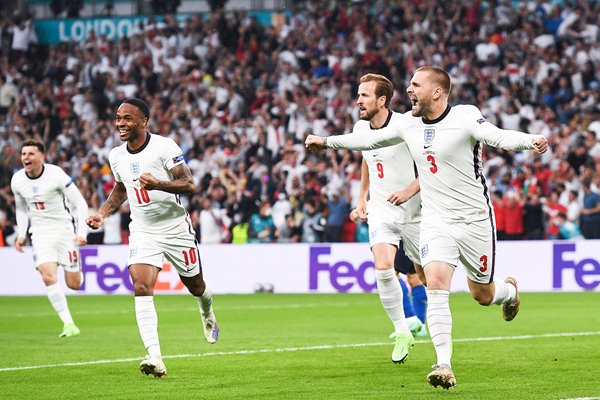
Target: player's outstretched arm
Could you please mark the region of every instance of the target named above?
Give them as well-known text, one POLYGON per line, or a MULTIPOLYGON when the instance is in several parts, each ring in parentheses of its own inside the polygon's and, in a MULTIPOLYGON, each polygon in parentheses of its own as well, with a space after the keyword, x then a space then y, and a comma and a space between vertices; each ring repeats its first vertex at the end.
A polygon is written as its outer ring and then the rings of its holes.
POLYGON ((143 173, 140 177, 140 183, 142 188, 149 190, 159 190, 175 194, 192 194, 195 189, 195 183, 191 172, 186 163, 180 163, 172 168, 170 171, 175 179, 167 181, 161 181, 156 178, 150 173, 143 173))
POLYGON ((548 143, 547 138, 541 135, 533 135, 532 142, 534 148, 537 152, 541 154, 545 153, 548 149, 548 143))
POLYGON ((110 215, 117 211, 127 198, 126 188, 122 182, 116 182, 116 183, 108 198, 103 204, 97 214, 88 216, 86 219, 86 224, 93 229, 98 229, 102 226, 105 217, 110 215))
POLYGON ((326 146, 326 138, 310 134, 306 137, 305 141, 305 145, 310 151, 315 152, 325 148, 326 146))
POLYGON ((482 115, 479 109, 474 106, 467 106, 464 110, 465 115, 464 120, 466 123, 466 128, 470 135, 477 140, 494 147, 510 150, 535 150, 540 153, 544 153, 548 148, 547 139, 541 135, 531 135, 524 132, 499 128, 488 121, 482 115))

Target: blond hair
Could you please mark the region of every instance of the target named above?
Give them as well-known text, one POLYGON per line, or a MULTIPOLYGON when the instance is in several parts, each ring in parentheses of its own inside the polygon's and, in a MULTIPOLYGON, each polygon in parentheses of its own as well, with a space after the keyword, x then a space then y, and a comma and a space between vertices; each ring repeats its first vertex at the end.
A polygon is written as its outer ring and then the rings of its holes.
POLYGON ((429 72, 432 80, 435 84, 440 86, 446 94, 450 94, 451 88, 451 80, 449 75, 446 71, 441 68, 432 66, 422 66, 417 69, 416 72, 420 71, 429 72))

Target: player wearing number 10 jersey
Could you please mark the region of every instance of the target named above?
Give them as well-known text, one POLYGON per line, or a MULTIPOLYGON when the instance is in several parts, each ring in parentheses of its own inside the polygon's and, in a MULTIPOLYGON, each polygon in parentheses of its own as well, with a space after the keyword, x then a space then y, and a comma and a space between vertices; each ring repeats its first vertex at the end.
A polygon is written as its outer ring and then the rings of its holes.
POLYGON ((134 287, 136 317, 141 337, 149 355, 140 364, 140 372, 160 377, 167 373, 161 354, 157 328, 158 321, 153 300, 154 287, 164 259, 170 262, 178 272, 182 281, 198 302, 206 340, 214 344, 218 338, 219 328, 213 312, 211 292, 204 280, 194 231, 189 217, 179 198, 179 194, 192 194, 195 188, 194 180, 184 160, 181 149, 173 140, 147 132, 146 127, 149 117, 149 107, 142 99, 126 99, 118 108, 115 121, 120 137, 125 143, 111 151, 109 160, 116 182, 115 187, 96 215, 89 216, 86 221, 91 228, 96 229, 102 225, 104 218, 117 210, 125 200, 129 201, 131 215, 128 264, 134 287))
POLYGON ((420 239, 421 260, 428 288, 428 301, 427 322, 437 357, 437 363, 427 378, 430 384, 448 389, 457 383, 451 368, 452 343, 451 338, 452 321, 449 305, 449 294, 452 275, 459 261, 465 266, 472 297, 482 305, 501 304, 504 319, 510 321, 517 315, 520 302, 515 279, 511 278, 501 281, 494 279, 496 234, 494 217, 488 189, 482 171, 482 144, 517 150, 534 149, 541 153, 546 152, 548 144, 543 136, 497 128, 485 119, 477 107, 469 105, 450 106, 448 102, 451 87, 450 78, 447 72, 439 68, 426 66, 417 69, 407 89, 412 105, 412 117, 407 116, 370 135, 345 135, 327 138, 308 136, 305 144, 310 147, 348 148, 355 150, 367 150, 406 142, 418 169, 422 203, 422 215, 420 239))

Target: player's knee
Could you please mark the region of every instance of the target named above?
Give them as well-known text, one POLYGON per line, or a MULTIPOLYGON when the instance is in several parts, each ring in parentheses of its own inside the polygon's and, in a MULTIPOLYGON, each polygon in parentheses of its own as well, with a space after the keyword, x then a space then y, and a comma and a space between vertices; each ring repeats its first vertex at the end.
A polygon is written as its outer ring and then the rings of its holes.
POLYGON ((487 306, 490 305, 493 299, 493 294, 486 292, 483 291, 473 292, 472 295, 473 299, 483 306, 487 306))
POLYGON ((407 279, 410 286, 413 287, 418 286, 422 284, 421 280, 418 274, 416 273, 409 273, 411 274, 407 274, 407 279))
POLYGON ((67 280, 66 283, 68 288, 72 289, 73 290, 77 290, 81 288, 82 282, 78 280, 67 280))
POLYGON ((154 286, 149 284, 146 282, 135 282, 134 285, 134 294, 137 296, 143 296, 152 295, 153 293, 154 286))
POLYGON ((40 272, 42 280, 46 286, 52 285, 57 283, 57 280, 55 275, 48 273, 40 272))
POLYGON ((188 277, 180 276, 181 281, 187 288, 190 293, 195 296, 202 296, 206 289, 206 285, 203 278, 201 273, 192 277, 188 277))
POLYGON ((394 268, 393 263, 387 262, 378 262, 374 264, 375 269, 378 270, 382 271, 383 270, 389 270, 394 268))
POLYGON ((82 285, 83 282, 82 277, 83 274, 79 272, 76 273, 68 272, 65 275, 65 280, 67 287, 74 290, 79 290, 82 285))
POLYGON ((202 296, 206 290, 206 286, 204 282, 202 281, 189 286, 187 286, 190 293, 195 296, 202 296))

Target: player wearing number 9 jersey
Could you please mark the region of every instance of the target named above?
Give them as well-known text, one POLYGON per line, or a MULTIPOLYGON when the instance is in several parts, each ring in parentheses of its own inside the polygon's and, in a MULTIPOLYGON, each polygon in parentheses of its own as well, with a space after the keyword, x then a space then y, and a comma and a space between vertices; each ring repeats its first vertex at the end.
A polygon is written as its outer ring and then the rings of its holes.
POLYGON ((488 189, 482 171, 482 144, 514 150, 534 149, 541 153, 546 152, 548 144, 543 136, 526 134, 522 132, 499 129, 486 120, 475 106, 468 105, 450 106, 448 102, 451 86, 449 74, 440 68, 426 66, 417 69, 406 90, 412 103, 412 115, 370 135, 345 135, 327 138, 307 137, 306 146, 369 150, 406 142, 418 169, 422 202, 422 217, 420 239, 421 259, 428 287, 428 301, 427 322, 438 360, 428 378, 430 384, 448 389, 457 383, 451 368, 451 335, 452 321, 449 305, 449 290, 454 269, 459 261, 465 266, 472 297, 482 305, 502 304, 503 319, 510 321, 517 315, 520 303, 515 278, 508 278, 504 281, 494 280, 496 235, 494 218, 488 189))
POLYGON ((175 267, 182 281, 198 302, 206 340, 214 344, 218 338, 219 328, 213 312, 211 292, 204 280, 195 235, 189 216, 180 201, 179 194, 192 194, 196 186, 191 173, 184 160, 181 149, 173 140, 147 132, 146 127, 150 115, 149 107, 142 99, 127 99, 119 106, 115 118, 115 124, 121 138, 125 143, 111 151, 109 159, 116 182, 115 187, 96 215, 89 216, 86 221, 91 228, 96 229, 102 225, 104 218, 119 209, 125 200, 129 201, 131 215, 128 266, 134 287, 136 317, 140 334, 148 354, 140 365, 140 372, 160 377, 166 374, 166 368, 162 360, 157 327, 158 321, 153 299, 154 289, 164 258, 175 267))
MULTIPOLYGON (((349 214, 353 220, 360 219, 367 220, 369 229, 369 242, 374 260, 376 281, 381 303, 394 327, 393 336, 395 343, 391 358, 394 363, 402 363, 406 361, 410 347, 414 344, 414 339, 411 331, 418 332, 422 326, 421 321, 413 315, 411 320, 406 318, 404 310, 410 310, 408 293, 405 292, 395 274, 395 259, 401 239, 410 258, 419 269, 419 248, 420 195, 414 195, 418 190, 412 159, 405 143, 400 144, 371 151, 363 151, 363 159, 361 169, 361 189, 356 208, 349 214)), ((354 126, 354 135, 368 136, 387 126, 403 116, 393 112, 388 107, 395 92, 392 83, 382 75, 369 73, 361 76, 358 91, 357 105, 360 111, 360 119, 354 126)), ((424 298, 425 290, 412 268, 410 282, 421 287, 416 292, 420 290, 424 298)))

